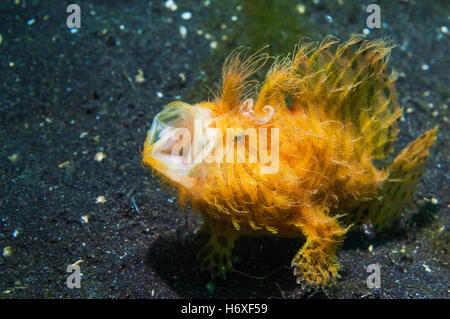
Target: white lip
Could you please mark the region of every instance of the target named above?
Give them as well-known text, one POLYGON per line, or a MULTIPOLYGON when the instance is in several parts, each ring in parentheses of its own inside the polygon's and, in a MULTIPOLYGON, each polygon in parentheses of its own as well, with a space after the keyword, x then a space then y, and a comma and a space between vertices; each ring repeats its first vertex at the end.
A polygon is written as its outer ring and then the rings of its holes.
POLYGON ((186 128, 182 128, 166 127, 160 134, 160 139, 154 145, 152 151, 152 156, 156 159, 164 164, 168 170, 179 175, 188 175, 190 171, 191 155, 190 150, 191 152, 191 142, 186 143, 186 147, 183 149, 183 153, 182 155, 174 153, 173 149, 176 143, 180 143, 179 139, 180 133, 184 133, 189 132, 186 128))

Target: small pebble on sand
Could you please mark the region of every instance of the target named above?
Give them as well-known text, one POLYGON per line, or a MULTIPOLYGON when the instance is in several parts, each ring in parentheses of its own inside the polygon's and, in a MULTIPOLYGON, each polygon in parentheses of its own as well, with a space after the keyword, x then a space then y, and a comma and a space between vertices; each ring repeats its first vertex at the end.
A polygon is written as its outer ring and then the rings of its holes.
POLYGON ((104 196, 98 196, 96 199, 96 203, 102 203, 102 204, 106 202, 106 200, 104 196))
POLYGON ((9 156, 8 155, 8 159, 13 163, 15 163, 18 159, 19 158, 18 154, 13 154, 9 156))
POLYGON ((106 156, 103 152, 100 152, 96 153, 96 154, 94 158, 96 161, 101 162, 106 156))
POLYGON ((181 15, 182 19, 184 20, 188 20, 192 18, 192 16, 191 12, 187 11, 185 13, 184 11, 181 15))
POLYGON ((187 35, 187 28, 185 26, 181 25, 179 28, 179 32, 183 40, 184 39, 185 39, 187 35))
POLYGON ((9 246, 8 246, 4 248, 3 251, 3 256, 6 257, 11 257, 12 255, 12 248, 9 246))

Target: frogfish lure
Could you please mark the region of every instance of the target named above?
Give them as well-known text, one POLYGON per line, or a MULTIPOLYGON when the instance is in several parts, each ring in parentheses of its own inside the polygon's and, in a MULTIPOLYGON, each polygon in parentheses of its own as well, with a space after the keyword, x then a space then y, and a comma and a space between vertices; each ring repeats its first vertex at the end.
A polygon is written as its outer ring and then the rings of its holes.
POLYGON ((142 153, 144 166, 150 167, 163 181, 177 188, 179 204, 183 207, 190 201, 193 210, 201 215, 203 222, 194 242, 201 246, 198 255, 202 269, 209 270, 212 276, 223 275, 232 268, 232 252, 236 238, 240 235, 270 235, 284 237, 305 237, 306 241, 294 257, 291 264, 298 283, 320 286, 334 282, 338 275, 339 266, 336 251, 350 227, 370 222, 377 231, 392 225, 412 196, 423 172, 428 150, 436 138, 437 128, 431 129, 404 148, 390 163, 383 166, 373 162, 388 157, 398 134, 397 121, 402 115, 394 85, 396 78, 395 72, 388 73, 387 66, 392 44, 385 40, 366 40, 363 36, 355 35, 342 44, 334 37, 328 36, 320 43, 300 43, 290 56, 275 59, 267 74, 264 82, 259 84, 249 78, 269 60, 269 56, 261 51, 251 54, 241 49, 234 50, 223 65, 221 88, 212 101, 189 104, 179 101, 168 104, 154 119, 145 141, 142 153))

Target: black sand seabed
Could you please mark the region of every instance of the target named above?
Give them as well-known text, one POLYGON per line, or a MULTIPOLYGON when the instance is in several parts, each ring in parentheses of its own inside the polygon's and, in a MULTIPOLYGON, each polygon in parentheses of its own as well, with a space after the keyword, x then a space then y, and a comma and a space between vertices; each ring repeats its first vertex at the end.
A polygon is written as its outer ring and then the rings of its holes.
MULTIPOLYGON (((312 292, 297 286, 287 265, 303 241, 268 238, 241 238, 237 243, 234 264, 237 271, 228 275, 227 280, 217 279, 213 282, 207 273, 201 273, 189 241, 200 222, 190 211, 180 212, 172 193, 161 191, 157 180, 141 167, 139 151, 153 117, 165 104, 181 97, 193 104, 192 92, 203 79, 203 68, 215 45, 230 28, 244 28, 239 2, 231 1, 225 6, 217 1, 176 1, 178 9, 173 11, 161 1, 78 1, 82 11, 82 28, 72 33, 66 26, 66 2, 10 0, 0 2, 0 141, 1 196, 0 202, 0 298, 213 298, 296 298, 319 297, 354 298, 449 298, 449 204, 448 191, 449 136, 448 132, 449 72, 449 3, 445 1, 381 1, 383 29, 370 31, 369 39, 389 35, 398 46, 392 54, 391 65, 401 74, 397 87, 404 112, 397 150, 426 130, 438 124, 441 131, 427 164, 427 169, 412 206, 393 230, 379 236, 362 230, 353 231, 338 254, 343 268, 337 286, 318 292, 312 292), (66 287, 67 266, 81 260, 82 289, 70 289, 66 287), (366 266, 374 263, 381 264, 382 288, 373 290, 366 287, 366 266), (187 10, 193 17, 185 21, 180 14, 187 10), (180 35, 180 24, 188 30, 185 39, 180 35), (144 82, 135 81, 140 69, 143 73, 144 82), (101 161, 94 160, 100 151, 106 157, 101 161)), ((365 25, 364 1, 302 1, 306 10, 299 18, 308 20, 321 35, 334 34, 345 41, 352 33, 362 33, 365 25)), ((209 66, 217 69, 216 81, 220 75, 220 64, 209 66)), ((230 43, 227 53, 237 44, 230 43)))

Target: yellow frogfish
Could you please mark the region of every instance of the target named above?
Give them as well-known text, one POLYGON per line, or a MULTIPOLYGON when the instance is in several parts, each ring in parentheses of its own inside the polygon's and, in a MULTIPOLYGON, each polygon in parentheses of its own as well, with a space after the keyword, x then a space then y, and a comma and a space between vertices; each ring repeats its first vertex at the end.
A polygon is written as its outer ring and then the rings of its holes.
POLYGON ((212 276, 223 275, 232 268, 232 252, 236 238, 241 235, 268 235, 284 237, 305 237, 306 241, 293 258, 291 266, 298 283, 322 286, 335 282, 340 267, 335 253, 350 227, 371 223, 377 231, 388 227, 400 216, 403 207, 409 202, 423 172, 429 149, 436 137, 437 127, 428 131, 407 146, 389 163, 381 165, 391 152, 398 133, 397 123, 402 113, 394 86, 396 73, 386 71, 392 44, 386 40, 368 40, 360 35, 355 35, 343 43, 330 35, 320 43, 300 43, 291 55, 275 58, 262 84, 250 79, 271 57, 260 50, 250 55, 246 49, 237 49, 228 57, 222 69, 221 87, 212 100, 192 104, 176 101, 167 105, 156 115, 146 138, 142 153, 144 166, 151 167, 161 180, 176 188, 181 208, 190 202, 194 211, 199 213, 204 223, 197 233, 195 242, 202 246, 198 254, 202 268, 210 271, 212 276))

